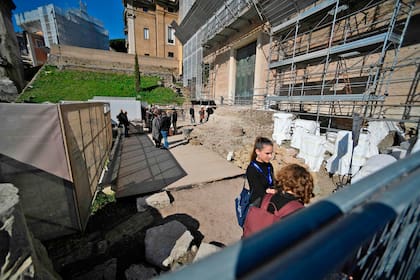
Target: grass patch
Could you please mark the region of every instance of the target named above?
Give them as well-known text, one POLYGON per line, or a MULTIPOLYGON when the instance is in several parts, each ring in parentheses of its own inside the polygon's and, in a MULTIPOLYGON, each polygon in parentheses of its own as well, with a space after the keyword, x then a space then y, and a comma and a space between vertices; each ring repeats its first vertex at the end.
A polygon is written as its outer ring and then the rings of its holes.
POLYGON ((32 87, 27 89, 24 94, 19 97, 18 101, 28 101, 37 103, 48 102, 56 103, 62 100, 75 101, 85 101, 95 96, 135 97, 140 96, 141 100, 148 102, 150 104, 171 104, 175 103, 179 104, 180 100, 172 90, 167 88, 157 88, 149 92, 146 90, 157 86, 160 77, 144 76, 141 77, 141 90, 140 94, 135 92, 135 80, 133 75, 84 71, 68 70, 59 70, 53 66, 46 66, 32 85, 32 87))
POLYGON ((169 104, 173 104, 182 105, 184 101, 184 97, 179 97, 174 91, 168 88, 161 87, 157 88, 156 88, 149 92, 141 92, 138 98, 141 100, 147 101, 149 104, 164 105, 169 104))
POLYGON ((91 212, 93 214, 95 214, 97 211, 101 209, 106 205, 110 203, 115 203, 116 201, 115 194, 111 195, 108 195, 101 191, 99 191, 92 205, 91 212))

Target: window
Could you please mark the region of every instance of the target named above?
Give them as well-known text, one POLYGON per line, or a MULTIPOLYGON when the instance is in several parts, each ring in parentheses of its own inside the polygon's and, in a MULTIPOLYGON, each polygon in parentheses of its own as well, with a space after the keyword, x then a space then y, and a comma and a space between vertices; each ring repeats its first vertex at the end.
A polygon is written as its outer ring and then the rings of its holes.
POLYGON ((143 8, 143 12, 147 12, 146 13, 148 12, 148 8, 144 7, 143 8))
POLYGON ((167 10, 169 11, 167 12, 173 13, 176 11, 172 8, 170 7, 169 6, 167 10))
POLYGON ((169 26, 168 25, 167 32, 167 43, 173 45, 175 44, 175 29, 173 27, 169 26))
POLYGON ((172 52, 168 52, 168 57, 173 58, 174 57, 174 53, 172 52))
POLYGON ((148 53, 143 54, 146 56, 150 56, 150 54, 148 53))
POLYGON ((149 28, 144 28, 144 40, 149 40, 149 28))

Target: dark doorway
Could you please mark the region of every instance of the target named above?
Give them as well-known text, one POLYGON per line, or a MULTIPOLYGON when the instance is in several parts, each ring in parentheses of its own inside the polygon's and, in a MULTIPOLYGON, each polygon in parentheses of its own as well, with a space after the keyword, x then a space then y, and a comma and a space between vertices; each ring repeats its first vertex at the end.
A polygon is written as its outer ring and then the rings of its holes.
POLYGON ((235 104, 252 104, 254 87, 255 60, 256 56, 256 41, 250 44, 237 50, 236 61, 237 61, 236 74, 235 99, 235 104))

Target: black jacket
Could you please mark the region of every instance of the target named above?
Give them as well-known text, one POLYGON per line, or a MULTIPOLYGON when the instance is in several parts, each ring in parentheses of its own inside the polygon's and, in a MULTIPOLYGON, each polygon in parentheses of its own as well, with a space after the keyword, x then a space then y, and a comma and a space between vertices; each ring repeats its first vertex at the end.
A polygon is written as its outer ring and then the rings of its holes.
POLYGON ((251 199, 251 203, 255 203, 259 199, 258 207, 262 200, 262 199, 266 193, 266 189, 273 186, 273 184, 270 186, 268 179, 269 168, 270 169, 270 173, 272 180, 274 180, 273 171, 273 167, 271 163, 262 163, 255 161, 257 165, 262 169, 262 173, 255 168, 251 163, 246 170, 246 174, 250 188, 252 192, 251 199))
POLYGON ((171 125, 171 121, 170 117, 166 116, 164 116, 163 118, 162 116, 160 130, 163 131, 169 131, 171 125))

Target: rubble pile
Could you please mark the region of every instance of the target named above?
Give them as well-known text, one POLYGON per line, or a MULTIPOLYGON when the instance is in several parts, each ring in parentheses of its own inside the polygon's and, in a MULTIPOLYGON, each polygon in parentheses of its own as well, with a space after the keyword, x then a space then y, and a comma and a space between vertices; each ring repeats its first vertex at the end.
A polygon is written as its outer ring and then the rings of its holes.
MULTIPOLYGON (((107 224, 100 228, 96 223, 96 229, 83 235, 77 235, 53 241, 47 243, 48 250, 53 261, 55 270, 62 275, 72 279, 105 279, 109 280, 120 279, 149 279, 170 271, 176 270, 201 258, 218 251, 219 247, 201 241, 203 236, 198 231, 198 226, 193 225, 183 215, 172 215, 163 219, 160 215, 158 209, 162 209, 171 205, 170 196, 166 191, 154 194, 136 198, 130 202, 123 202, 133 204, 129 208, 133 211, 126 218, 123 214, 119 221, 113 221, 113 217, 108 217, 107 224)), ((121 215, 115 201, 109 205, 112 209, 106 211, 114 211, 113 215, 121 215)), ((108 215, 111 213, 101 213, 102 208, 94 215, 108 215)))

